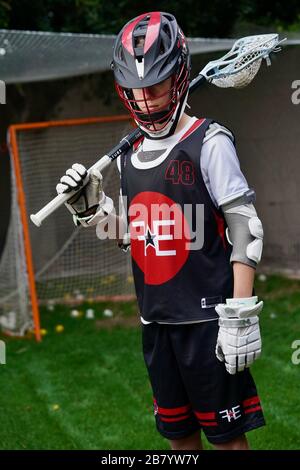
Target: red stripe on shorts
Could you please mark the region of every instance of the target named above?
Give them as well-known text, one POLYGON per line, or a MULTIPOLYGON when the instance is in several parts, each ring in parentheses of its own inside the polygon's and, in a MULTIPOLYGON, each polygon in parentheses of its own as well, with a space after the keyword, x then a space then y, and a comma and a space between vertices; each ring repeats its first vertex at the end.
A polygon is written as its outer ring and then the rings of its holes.
POLYGON ((189 413, 188 415, 180 416, 181 417, 169 418, 161 417, 161 416, 159 417, 161 421, 168 422, 175 422, 182 421, 189 418, 191 416, 189 413))
POLYGON ((205 420, 214 420, 216 417, 216 413, 214 412, 202 413, 195 411, 194 412, 195 414, 198 419, 205 420))
POLYGON ((255 406, 257 407, 249 408, 245 410, 244 411, 245 414, 252 413, 257 411, 262 410, 261 406, 255 406))
POLYGON ((260 401, 259 397, 257 396, 253 396, 255 397, 252 397, 243 401, 243 405, 244 407, 248 407, 259 403, 260 401))
POLYGON ((167 408, 157 407, 159 415, 160 414, 166 415, 168 416, 172 416, 180 414, 186 413, 191 410, 191 405, 188 405, 186 406, 174 408, 167 408))
POLYGON ((157 409, 157 411, 160 415, 161 414, 168 416, 174 416, 191 412, 191 405, 189 404, 184 406, 172 408, 159 407, 155 398, 153 397, 154 404, 157 409))
POLYGON ((217 422, 213 421, 205 422, 199 421, 199 423, 203 426, 217 426, 217 422))

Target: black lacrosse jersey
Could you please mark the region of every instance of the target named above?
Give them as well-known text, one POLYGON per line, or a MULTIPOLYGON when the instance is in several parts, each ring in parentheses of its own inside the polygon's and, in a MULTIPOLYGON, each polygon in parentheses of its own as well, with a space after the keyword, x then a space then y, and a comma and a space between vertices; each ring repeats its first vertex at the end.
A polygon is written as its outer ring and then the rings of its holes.
POLYGON ((121 157, 121 184, 123 196, 127 196, 127 214, 131 243, 132 266, 135 286, 140 313, 144 320, 170 323, 191 322, 218 319, 214 306, 233 296, 233 272, 230 260, 232 248, 227 240, 225 231, 227 226, 223 213, 213 203, 203 179, 200 166, 200 154, 205 133, 212 120, 208 119, 198 119, 178 141, 163 161, 150 168, 136 168, 132 163, 133 149, 121 157))

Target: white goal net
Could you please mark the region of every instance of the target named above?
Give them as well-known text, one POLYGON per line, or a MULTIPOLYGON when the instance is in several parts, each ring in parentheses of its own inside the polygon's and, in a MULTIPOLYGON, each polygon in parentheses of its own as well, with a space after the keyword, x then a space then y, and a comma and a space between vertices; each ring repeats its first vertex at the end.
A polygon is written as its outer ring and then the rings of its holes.
MULTIPOLYGON (((47 219, 40 228, 35 227, 29 219, 29 215, 36 212, 55 196, 55 187, 62 174, 75 162, 82 162, 87 168, 114 146, 131 128, 129 117, 121 117, 105 118, 12 126, 10 130, 11 175, 11 216, 4 250, 0 262, 0 322, 3 329, 13 334, 23 334, 33 326, 32 296, 36 290, 37 305, 69 304, 74 305, 86 301, 132 298, 134 292, 131 271, 130 255, 120 250, 115 240, 100 240, 96 237, 95 228, 75 228, 71 215, 64 206, 47 219), (29 277, 28 250, 31 253, 34 281, 29 277), (30 244, 28 248, 24 234, 27 224, 30 244), (26 210, 22 206, 22 191, 24 191, 26 210), (13 135, 15 142, 15 147, 11 141, 13 135)), ((114 163, 103 171, 105 192, 114 199, 118 212, 118 201, 120 181, 117 165, 114 163)))

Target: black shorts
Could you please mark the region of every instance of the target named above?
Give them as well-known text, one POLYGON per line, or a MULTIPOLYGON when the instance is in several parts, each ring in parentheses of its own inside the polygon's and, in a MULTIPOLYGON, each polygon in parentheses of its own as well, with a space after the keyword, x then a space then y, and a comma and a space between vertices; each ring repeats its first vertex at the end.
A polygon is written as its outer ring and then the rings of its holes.
POLYGON ((158 431, 165 437, 172 440, 186 437, 202 429, 210 442, 215 444, 228 442, 236 437, 265 424, 261 406, 256 387, 249 369, 231 376, 226 370, 225 365, 216 358, 215 352, 218 330, 218 321, 214 320, 201 323, 185 325, 166 325, 155 323, 147 325, 142 325, 144 358, 148 371, 153 392, 154 412, 158 431))

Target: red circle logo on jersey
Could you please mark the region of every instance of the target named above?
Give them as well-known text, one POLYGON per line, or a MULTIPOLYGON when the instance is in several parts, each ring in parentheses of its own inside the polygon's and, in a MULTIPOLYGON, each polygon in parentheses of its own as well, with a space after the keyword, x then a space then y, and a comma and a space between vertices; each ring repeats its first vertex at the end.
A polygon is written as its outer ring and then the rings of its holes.
POLYGON ((145 191, 140 193, 133 198, 129 207, 130 234, 131 240, 131 253, 133 258, 144 274, 146 284, 158 285, 166 282, 174 277, 185 263, 189 254, 190 231, 188 223, 179 204, 163 194, 156 192, 145 191))

